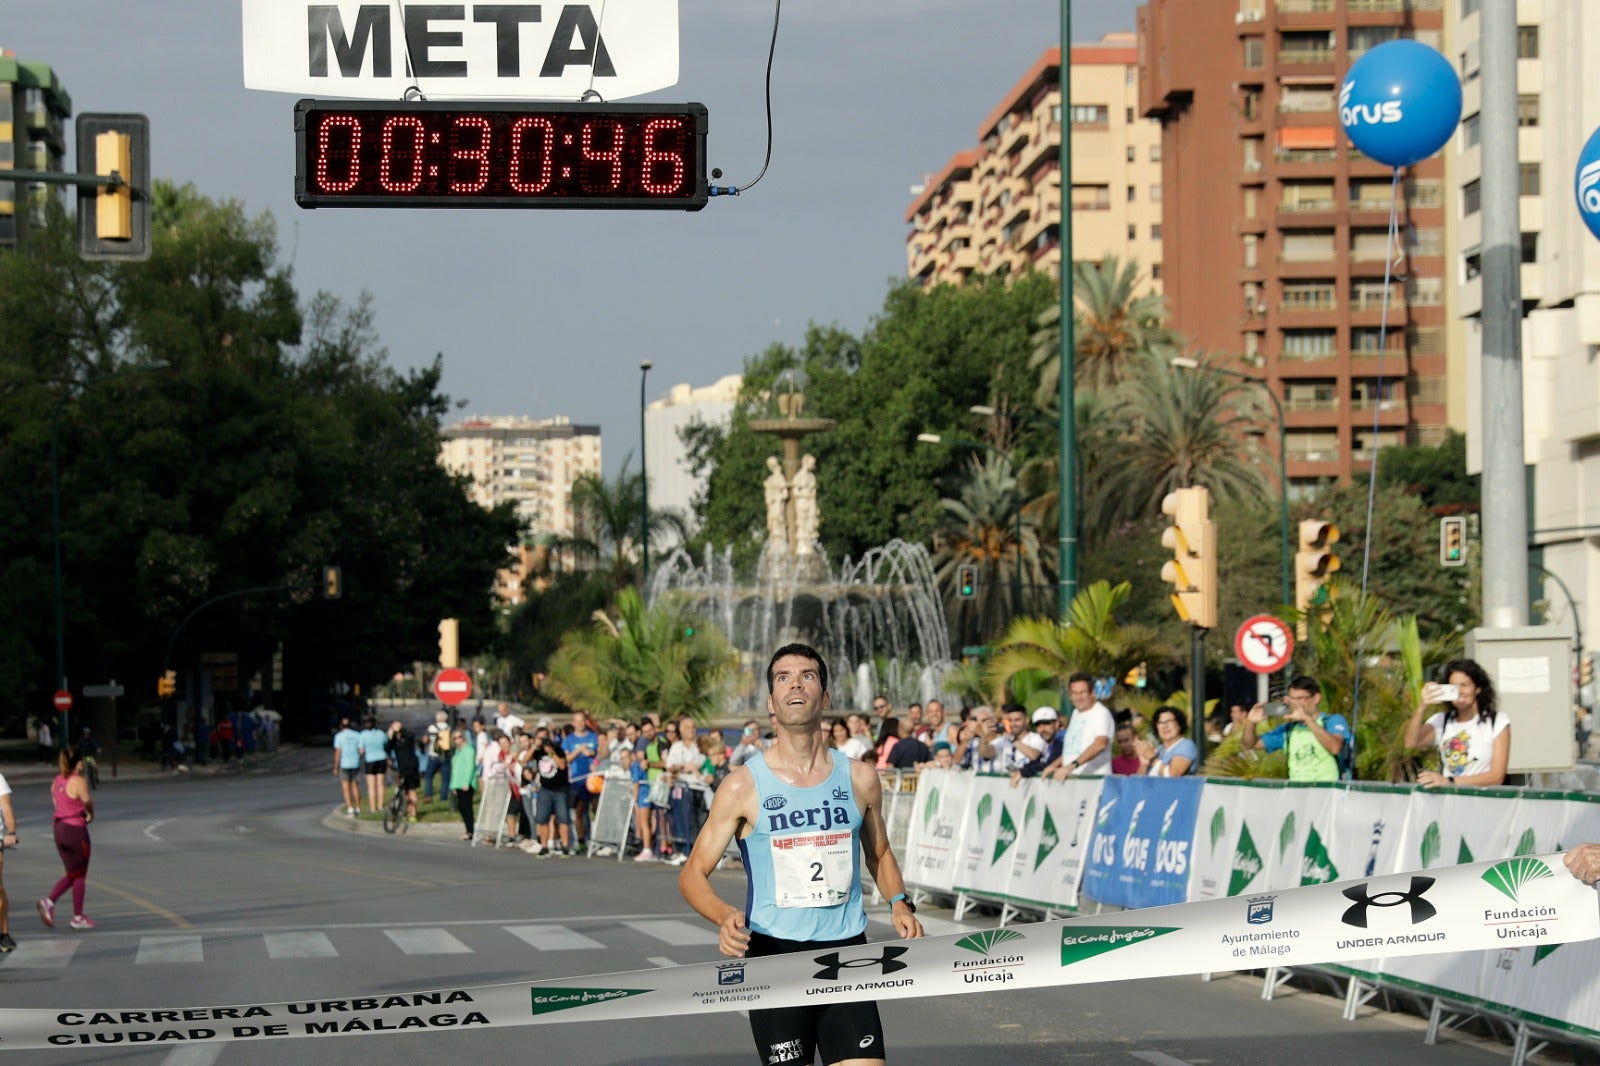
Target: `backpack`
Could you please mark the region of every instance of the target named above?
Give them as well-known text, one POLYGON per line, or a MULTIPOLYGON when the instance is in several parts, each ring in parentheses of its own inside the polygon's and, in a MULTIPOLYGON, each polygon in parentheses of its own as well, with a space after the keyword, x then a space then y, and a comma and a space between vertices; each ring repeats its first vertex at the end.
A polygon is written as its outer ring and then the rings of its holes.
MULTIPOLYGON (((1351 780, 1353 776, 1353 753, 1354 739, 1353 735, 1345 737, 1336 759, 1340 780, 1351 780)), ((1318 715, 1318 724, 1327 730, 1327 720, 1334 716, 1331 712, 1325 712, 1318 715)))

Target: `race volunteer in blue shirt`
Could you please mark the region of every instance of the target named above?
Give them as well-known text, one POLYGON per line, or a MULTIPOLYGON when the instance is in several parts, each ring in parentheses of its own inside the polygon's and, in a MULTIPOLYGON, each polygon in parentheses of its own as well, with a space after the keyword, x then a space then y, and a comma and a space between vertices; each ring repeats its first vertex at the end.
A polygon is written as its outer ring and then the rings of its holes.
POLYGON ((1289 779, 1297 781, 1335 781, 1346 775, 1350 765, 1352 734, 1343 715, 1321 712, 1321 685, 1313 678, 1300 675, 1289 684, 1283 723, 1257 737, 1257 729, 1267 718, 1265 705, 1257 703, 1251 710, 1241 726, 1241 750, 1259 749, 1271 752, 1287 748, 1289 779))
MULTIPOLYGON (((801 951, 820 952, 818 980, 830 980, 842 989, 882 979, 882 970, 869 964, 902 949, 886 948, 881 956, 863 948, 867 919, 862 900, 861 871, 863 864, 891 905, 891 920, 901 939, 924 935, 889 844, 881 810, 882 794, 875 766, 830 749, 819 727, 829 703, 826 663, 814 648, 794 643, 777 650, 768 666, 769 706, 777 733, 772 746, 732 771, 714 795, 710 814, 680 875, 679 888, 688 904, 719 928, 719 949, 730 957, 756 957, 801 951), (711 871, 733 839, 737 839, 748 876, 744 908, 723 901, 708 881, 711 871)), ((760 1061, 766 1066, 811 1063, 820 1050, 823 1062, 882 1063, 886 1056, 876 1001, 824 1002, 788 1008, 750 1009, 749 1018, 760 1061)))
POLYGON ((333 747, 336 753, 335 757, 334 772, 341 780, 344 813, 351 818, 359 813, 360 797, 359 783, 362 773, 361 734, 351 727, 349 720, 345 718, 340 720, 340 728, 333 738, 333 747))

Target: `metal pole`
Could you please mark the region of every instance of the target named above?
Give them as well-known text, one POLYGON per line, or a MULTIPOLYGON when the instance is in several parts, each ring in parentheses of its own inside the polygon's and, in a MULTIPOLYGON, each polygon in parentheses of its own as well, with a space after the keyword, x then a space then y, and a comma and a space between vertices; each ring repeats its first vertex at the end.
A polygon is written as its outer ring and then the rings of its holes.
POLYGON ((1060 212, 1059 235, 1060 260, 1059 441, 1059 616, 1064 620, 1078 591, 1075 408, 1075 363, 1072 224, 1071 201, 1072 148, 1071 143, 1071 0, 1061 0, 1059 77, 1061 104, 1061 129, 1058 161, 1060 181, 1060 212))
POLYGON ((1510 0, 1490 0, 1481 10, 1482 252, 1482 346, 1481 379, 1483 439, 1482 454, 1483 624, 1490 629, 1527 626, 1529 613, 1527 501, 1523 439, 1523 396, 1521 338, 1520 246, 1516 5, 1510 0))
MULTIPOLYGON (((68 387, 54 409, 51 421, 50 446, 54 621, 55 625, 55 668, 56 691, 65 691, 63 576, 60 501, 59 450, 58 444, 60 416, 67 402, 81 385, 74 383, 68 387)), ((59 711, 57 726, 57 750, 65 748, 68 725, 68 711, 59 711)))
POLYGON ((647 375, 653 364, 648 360, 640 362, 641 376, 640 395, 641 509, 640 514, 641 536, 641 581, 640 586, 641 598, 647 594, 649 575, 648 477, 647 466, 647 451, 645 435, 646 395, 646 383, 647 375))
POLYGON ((1196 773, 1200 772, 1206 756, 1205 710, 1204 639, 1206 631, 1198 626, 1191 626, 1190 636, 1191 652, 1190 675, 1191 705, 1191 737, 1197 747, 1196 773))
MULTIPOLYGON (((1022 539, 1022 518, 1021 514, 1022 504, 1020 490, 1020 478, 1016 485, 1016 499, 1014 511, 1015 562, 1013 586, 1013 623, 1021 614, 1021 573, 1023 562, 1022 539)), ((1016 466, 1008 455, 1008 461, 1012 465, 1014 477, 1018 477, 1016 466)))

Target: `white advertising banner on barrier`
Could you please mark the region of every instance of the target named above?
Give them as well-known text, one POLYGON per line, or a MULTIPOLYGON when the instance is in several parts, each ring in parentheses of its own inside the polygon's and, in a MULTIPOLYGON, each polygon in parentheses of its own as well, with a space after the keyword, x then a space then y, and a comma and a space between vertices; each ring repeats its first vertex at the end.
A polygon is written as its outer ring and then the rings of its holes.
POLYGON ((1079 890, 1092 834, 1101 785, 1101 778, 1070 777, 1065 781, 1040 781, 1035 789, 1042 808, 1037 833, 1026 851, 1014 863, 1007 897, 1016 902, 1056 910, 1075 909, 1079 901, 1079 890))
POLYGON ((243 77, 246 88, 323 97, 399 100, 414 86, 428 99, 577 100, 591 90, 610 102, 668 87, 679 80, 678 0, 592 0, 588 2, 542 3, 499 0, 494 4, 412 5, 354 0, 242 0, 243 77))
POLYGON ((1202 792, 1195 827, 1196 839, 1190 853, 1190 876, 1188 894, 1189 899, 1207 899, 1237 895, 1242 891, 1257 890, 1265 884, 1262 873, 1266 865, 1256 837, 1268 831, 1270 811, 1278 793, 1243 782, 1208 780, 1202 792))
POLYGON ((978 775, 974 780, 961 835, 961 849, 954 882, 956 890, 977 895, 1000 898, 1006 893, 1011 867, 1006 857, 1018 834, 1018 822, 1022 809, 1018 799, 1024 794, 1020 788, 1013 789, 1008 776, 978 775))
POLYGON ((908 884, 933 891, 948 892, 953 890, 964 816, 969 804, 975 778, 972 773, 935 769, 922 772, 908 831, 908 842, 902 867, 908 884))
POLYGON ((0 1009, 0 1039, 8 1049, 261 1040, 669 1016, 676 1017, 851 1001, 900 999, 1016 988, 1037 988, 1219 971, 1268 964, 1288 966, 1336 962, 1376 952, 1389 956, 1479 949, 1497 944, 1501 921, 1517 921, 1533 942, 1552 944, 1600 937, 1600 906, 1594 890, 1565 873, 1559 854, 1283 890, 1266 903, 1222 899, 931 938, 576 978, 329 1000, 173 1009, 0 1009))
MULTIPOLYGON (((1329 864, 1324 840, 1331 835, 1335 819, 1335 801, 1341 793, 1329 787, 1291 785, 1282 789, 1266 803, 1278 820, 1277 830, 1272 839, 1273 848, 1265 876, 1267 885, 1277 888, 1326 883, 1338 879, 1338 874, 1329 864)), ((1262 804, 1266 797, 1256 796, 1256 804, 1262 804)))

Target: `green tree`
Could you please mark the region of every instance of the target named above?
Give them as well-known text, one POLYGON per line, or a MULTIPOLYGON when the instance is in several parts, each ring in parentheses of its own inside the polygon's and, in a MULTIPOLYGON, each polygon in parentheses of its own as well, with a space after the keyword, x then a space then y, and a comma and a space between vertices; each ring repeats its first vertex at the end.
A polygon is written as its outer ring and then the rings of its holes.
MULTIPOLYGON (((1161 296, 1137 292, 1144 279, 1136 263, 1108 256, 1100 262, 1082 261, 1074 263, 1074 375, 1077 386, 1092 389, 1108 389, 1140 376, 1149 357, 1164 362, 1179 351, 1179 336, 1168 327, 1166 303, 1161 296)), ((1036 401, 1041 408, 1057 407, 1060 382, 1060 307, 1058 302, 1040 311, 1030 365, 1038 374, 1036 401)))
POLYGON ((1434 513, 1445 514, 1479 510, 1481 503, 1481 476, 1467 474, 1465 436, 1451 429, 1438 445, 1411 444, 1386 447, 1377 452, 1379 485, 1398 487, 1419 498, 1425 508, 1434 513))
POLYGON ((1037 532, 1024 515, 1018 527, 1020 501, 1017 480, 1005 458, 991 453, 981 459, 969 455, 967 478, 961 483, 958 497, 942 499, 944 514, 934 538, 934 573, 944 594, 946 611, 962 641, 980 641, 985 634, 996 632, 1016 613, 1013 604, 1022 587, 1043 584, 1037 532), (971 599, 960 596, 959 569, 966 564, 977 568, 975 595, 971 599))
POLYGON ((570 631, 552 658, 544 690, 565 704, 599 718, 633 718, 655 711, 665 718, 687 714, 705 722, 724 707, 737 664, 737 654, 719 632, 675 602, 662 600, 646 608, 636 589, 624 588, 618 593, 613 614, 600 610, 591 626, 570 631))
MULTIPOLYGON (((578 534, 566 541, 564 546, 608 569, 617 588, 636 582, 639 576, 640 552, 640 519, 643 502, 643 475, 629 470, 630 453, 615 479, 608 481, 600 474, 582 474, 575 479, 570 493, 578 534)), ((652 507, 649 512, 649 529, 652 553, 658 553, 686 538, 686 528, 682 515, 652 507)))
POLYGON ((993 648, 987 677, 998 702, 1017 676, 1028 671, 1041 671, 1058 681, 1063 688, 1069 675, 1082 670, 1098 677, 1112 677, 1119 685, 1125 676, 1142 662, 1158 669, 1170 657, 1167 646, 1158 633, 1143 625, 1120 623, 1116 615, 1131 590, 1126 582, 1114 586, 1099 580, 1079 591, 1064 622, 1038 618, 1018 619, 993 648))

